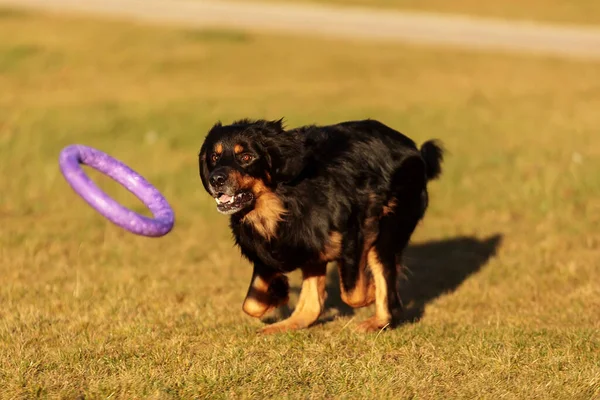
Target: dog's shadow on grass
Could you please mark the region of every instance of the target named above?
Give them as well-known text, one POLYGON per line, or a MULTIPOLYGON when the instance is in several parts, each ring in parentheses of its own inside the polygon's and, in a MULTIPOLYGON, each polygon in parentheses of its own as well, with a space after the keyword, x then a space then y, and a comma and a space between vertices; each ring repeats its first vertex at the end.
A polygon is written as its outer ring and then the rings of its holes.
MULTIPOLYGON (((410 245, 405 252, 403 260, 404 267, 403 271, 405 276, 399 282, 400 293, 405 309, 402 323, 417 322, 422 318, 427 304, 441 295, 455 291, 468 277, 477 272, 495 255, 502 241, 502 234, 496 234, 484 239, 478 239, 474 237, 464 236, 410 245)), ((336 265, 329 269, 327 289, 328 296, 325 305, 324 316, 320 318, 319 323, 324 323, 332 320, 339 316, 353 316, 355 311, 341 300, 339 277, 336 265), (333 309, 338 311, 331 315, 333 309)), ((292 310, 288 304, 279 309, 276 317, 270 318, 264 322, 274 322, 290 315, 292 310)), ((297 295, 301 288, 297 286, 291 286, 290 291, 297 295)))
POLYGON ((416 322, 422 318, 427 304, 444 294, 453 292, 468 278, 479 271, 497 252, 502 242, 503 235, 496 234, 484 239, 479 239, 467 236, 458 237, 444 240, 427 242, 410 246, 405 253, 404 260, 404 272, 405 276, 400 282, 400 296, 405 307, 404 312, 404 322, 416 322))

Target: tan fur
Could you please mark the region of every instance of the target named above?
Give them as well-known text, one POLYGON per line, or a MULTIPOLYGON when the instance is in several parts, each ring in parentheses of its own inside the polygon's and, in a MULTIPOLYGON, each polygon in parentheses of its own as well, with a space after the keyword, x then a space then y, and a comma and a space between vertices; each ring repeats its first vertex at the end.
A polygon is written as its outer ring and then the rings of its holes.
POLYGON ((239 144, 235 144, 234 148, 234 152, 235 154, 239 154, 243 152, 244 151, 244 147, 243 146, 239 144))
POLYGON ((326 282, 326 263, 317 267, 315 271, 309 271, 303 270, 303 278, 302 287, 298 303, 294 311, 290 317, 277 323, 266 326, 260 332, 264 334, 270 334, 306 328, 315 322, 322 312, 326 298, 325 286, 326 282))
POLYGON ((384 268, 376 252, 375 248, 370 248, 368 255, 368 261, 369 267, 373 275, 375 286, 375 316, 368 319, 359 325, 357 329, 360 331, 365 332, 376 331, 385 328, 391 321, 391 314, 388 305, 388 294, 386 282, 384 275, 384 268))
MULTIPOLYGON (((358 266, 359 270, 358 278, 355 286, 351 291, 346 291, 341 281, 341 273, 340 277, 341 298, 345 303, 354 308, 359 308, 367 306, 371 304, 375 301, 375 290, 374 281, 368 272, 368 264, 367 259, 369 251, 372 247, 377 237, 377 228, 378 220, 375 218, 370 218, 365 221, 364 226, 366 234, 364 240, 363 248, 360 262, 358 266)), ((370 200, 375 200, 372 196, 370 200)))
POLYGON ((393 198, 387 203, 387 204, 383 206, 383 210, 382 215, 385 216, 390 214, 393 213, 397 205, 397 199, 393 198))
POLYGON ((269 304, 260 301, 251 296, 246 298, 243 304, 243 311, 250 316, 258 318, 262 317, 267 311, 271 308, 269 304))
POLYGON ((371 304, 375 301, 375 286, 373 281, 367 273, 366 269, 362 268, 359 271, 359 275, 355 286, 353 290, 349 291, 344 290, 342 285, 340 282, 341 292, 341 298, 345 303, 354 308, 358 308, 365 307, 371 304))
POLYGON ((222 143, 217 143, 214 150, 218 155, 222 154, 223 150, 223 147, 222 143))
POLYGON ((282 298, 273 298, 269 291, 269 287, 273 280, 277 275, 273 277, 268 281, 262 277, 257 275, 254 275, 244 302, 242 308, 245 313, 253 317, 260 318, 269 311, 288 302, 288 297, 282 298))
POLYGON ((335 260, 339 258, 341 251, 342 236, 340 232, 333 231, 330 234, 328 241, 320 255, 322 261, 326 262, 330 262, 335 260))
POLYGON ((268 294, 269 283, 259 276, 255 276, 252 281, 242 308, 245 313, 251 316, 258 318, 265 314, 270 307, 270 304, 264 300, 268 294))
POLYGON ((287 212, 280 198, 268 188, 264 184, 261 180, 255 179, 250 177, 238 175, 237 179, 241 188, 250 189, 255 197, 255 205, 254 209, 244 216, 243 222, 250 224, 254 227, 255 231, 266 239, 269 240, 275 237, 278 223, 283 220, 283 217, 287 212))

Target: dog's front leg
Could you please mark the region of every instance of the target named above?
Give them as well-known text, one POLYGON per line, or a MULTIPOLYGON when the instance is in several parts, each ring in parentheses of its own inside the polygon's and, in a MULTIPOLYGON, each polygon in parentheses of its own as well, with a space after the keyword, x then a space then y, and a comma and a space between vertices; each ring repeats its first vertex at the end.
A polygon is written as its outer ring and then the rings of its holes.
POLYGON ((284 320, 264 327, 260 332, 266 334, 276 333, 306 328, 313 324, 319 317, 323 309, 326 298, 325 286, 326 280, 326 268, 327 264, 324 263, 310 268, 304 268, 302 271, 303 275, 303 279, 301 291, 299 299, 295 309, 290 317, 284 320))
POLYGON ((254 317, 259 318, 269 311, 287 303, 289 291, 289 285, 287 277, 280 272, 259 263, 255 263, 252 279, 243 306, 243 311, 247 314, 254 317))

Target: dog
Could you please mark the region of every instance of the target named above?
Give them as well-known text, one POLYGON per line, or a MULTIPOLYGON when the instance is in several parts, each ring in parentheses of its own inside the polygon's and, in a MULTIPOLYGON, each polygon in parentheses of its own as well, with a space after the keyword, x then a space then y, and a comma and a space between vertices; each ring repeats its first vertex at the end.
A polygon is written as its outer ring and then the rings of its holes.
POLYGON ((259 318, 288 301, 289 284, 285 274, 297 269, 301 270, 303 279, 298 303, 290 318, 262 327, 261 333, 272 333, 307 328, 318 319, 324 307, 327 263, 336 262, 339 270, 342 301, 355 308, 376 304, 374 316, 359 324, 357 330, 364 332, 378 331, 397 324, 402 319, 402 306, 398 285, 402 254, 428 206, 427 182, 440 176, 444 150, 439 140, 428 140, 419 149, 413 140, 380 122, 371 119, 345 122, 326 126, 310 125, 288 130, 284 128, 282 120, 255 120, 243 119, 226 126, 218 122, 207 133, 199 153, 199 174, 205 190, 215 199, 217 211, 228 216, 235 241, 243 256, 253 264, 252 278, 242 309, 250 316, 259 318))

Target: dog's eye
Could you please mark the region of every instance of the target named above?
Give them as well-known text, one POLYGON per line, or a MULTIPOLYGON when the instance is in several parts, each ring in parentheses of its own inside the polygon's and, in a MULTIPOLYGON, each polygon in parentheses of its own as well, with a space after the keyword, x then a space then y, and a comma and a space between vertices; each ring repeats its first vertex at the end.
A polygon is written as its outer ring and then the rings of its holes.
POLYGON ((214 164, 218 159, 218 155, 215 153, 214 152, 211 156, 211 160, 214 164))
POLYGON ((253 156, 249 154, 245 154, 241 156, 241 161, 246 163, 251 161, 253 160, 253 156))

